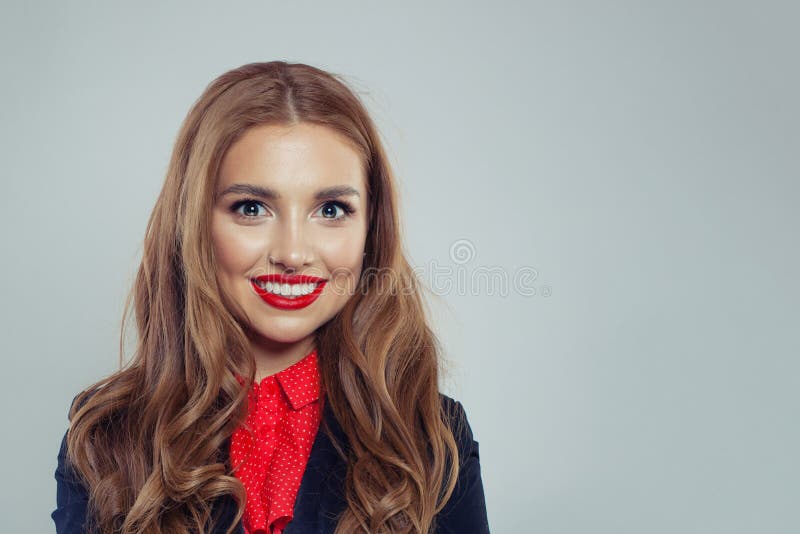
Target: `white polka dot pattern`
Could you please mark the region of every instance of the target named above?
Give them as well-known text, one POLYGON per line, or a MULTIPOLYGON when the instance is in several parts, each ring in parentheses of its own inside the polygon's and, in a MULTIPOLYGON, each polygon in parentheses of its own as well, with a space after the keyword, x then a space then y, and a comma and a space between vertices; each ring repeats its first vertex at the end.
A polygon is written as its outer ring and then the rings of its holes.
POLYGON ((236 469, 234 474, 243 482, 247 496, 243 523, 247 534, 280 534, 292 518, 294 504, 301 480, 321 418, 324 396, 319 378, 316 349, 299 361, 277 374, 266 377, 259 383, 255 383, 249 394, 248 415, 244 425, 236 430, 232 436, 230 453, 231 463, 236 469))

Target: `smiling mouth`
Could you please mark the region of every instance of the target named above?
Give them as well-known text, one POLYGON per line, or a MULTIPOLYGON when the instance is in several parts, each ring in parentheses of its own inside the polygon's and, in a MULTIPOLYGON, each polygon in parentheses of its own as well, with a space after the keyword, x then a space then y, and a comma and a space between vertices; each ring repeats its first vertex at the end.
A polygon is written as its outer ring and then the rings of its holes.
POLYGON ((311 283, 296 283, 298 284, 286 283, 270 282, 257 279, 253 279, 253 283, 257 285, 261 289, 272 294, 291 299, 306 296, 312 294, 321 282, 311 283))

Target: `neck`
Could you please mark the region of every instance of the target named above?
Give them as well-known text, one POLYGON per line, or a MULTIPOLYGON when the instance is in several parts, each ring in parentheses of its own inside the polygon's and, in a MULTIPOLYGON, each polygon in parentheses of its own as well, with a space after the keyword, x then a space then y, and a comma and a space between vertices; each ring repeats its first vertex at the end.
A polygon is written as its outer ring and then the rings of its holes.
POLYGON ((251 338, 251 350, 255 358, 256 370, 256 381, 260 382, 263 378, 277 373, 296 363, 311 352, 315 346, 315 340, 313 334, 297 342, 286 343, 268 339, 259 336, 255 339, 251 338))

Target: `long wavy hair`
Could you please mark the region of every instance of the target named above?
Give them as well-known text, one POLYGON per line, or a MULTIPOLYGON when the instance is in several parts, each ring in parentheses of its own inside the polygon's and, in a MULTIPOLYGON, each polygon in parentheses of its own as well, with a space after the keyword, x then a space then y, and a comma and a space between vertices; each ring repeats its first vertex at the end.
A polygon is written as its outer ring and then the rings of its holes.
POLYGON ((315 333, 325 398, 348 440, 340 450, 348 464, 345 490, 347 505, 338 522, 337 533, 429 533, 434 527, 435 517, 455 489, 459 451, 438 390, 440 344, 427 322, 420 286, 402 250, 393 175, 375 127, 364 106, 340 76, 303 64, 276 61, 249 64, 223 74, 206 87, 181 126, 162 189, 147 224, 141 263, 123 313, 120 341, 120 370, 79 393, 71 408, 67 458, 89 489, 89 515, 94 530, 127 534, 205 532, 214 522, 211 503, 226 494, 236 497, 239 512, 226 532, 231 533, 243 515, 245 492, 227 461, 225 444, 246 415, 247 391, 235 377, 246 376, 248 387, 255 378, 255 363, 249 350, 248 327, 220 291, 209 227, 217 173, 226 150, 252 125, 310 123, 327 126, 347 138, 363 157, 368 193, 368 229, 364 267, 355 291, 341 311, 315 333), (135 352, 126 364, 124 354, 125 326, 133 303, 137 335, 135 352))

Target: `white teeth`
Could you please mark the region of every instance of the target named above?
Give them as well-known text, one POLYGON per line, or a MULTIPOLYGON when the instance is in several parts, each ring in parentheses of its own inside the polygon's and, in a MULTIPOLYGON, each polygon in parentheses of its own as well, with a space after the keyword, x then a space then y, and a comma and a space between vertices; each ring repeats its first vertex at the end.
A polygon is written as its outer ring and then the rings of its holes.
POLYGON ((317 283, 299 284, 290 284, 286 283, 282 284, 270 282, 255 281, 263 289, 274 294, 285 296, 300 296, 307 295, 313 292, 317 286, 317 283))

